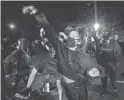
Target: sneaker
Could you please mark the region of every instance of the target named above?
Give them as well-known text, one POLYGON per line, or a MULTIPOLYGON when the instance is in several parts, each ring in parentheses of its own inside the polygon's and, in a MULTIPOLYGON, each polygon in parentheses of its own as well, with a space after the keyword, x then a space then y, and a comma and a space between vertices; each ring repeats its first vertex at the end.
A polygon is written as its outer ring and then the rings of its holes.
POLYGON ((117 93, 117 91, 113 91, 112 96, 113 98, 118 99, 119 97, 117 93))
POLYGON ((101 96, 105 96, 105 95, 109 94, 108 90, 103 90, 105 91, 101 92, 101 96))
POLYGON ((16 93, 15 96, 16 98, 25 99, 25 100, 29 99, 29 96, 24 96, 18 93, 16 93))
POLYGON ((23 89, 20 93, 16 93, 15 96, 15 97, 23 99, 28 99, 29 98, 29 94, 30 90, 29 88, 27 88, 23 89))

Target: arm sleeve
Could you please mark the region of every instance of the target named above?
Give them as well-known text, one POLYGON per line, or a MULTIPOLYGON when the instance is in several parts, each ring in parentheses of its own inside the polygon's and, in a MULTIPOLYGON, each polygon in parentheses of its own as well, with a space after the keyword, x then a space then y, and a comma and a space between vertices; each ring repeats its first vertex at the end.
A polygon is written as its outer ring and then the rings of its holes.
POLYGON ((43 13, 39 12, 34 15, 34 16, 36 20, 44 29, 47 35, 47 37, 50 42, 50 44, 51 42, 55 49, 56 47, 55 46, 58 41, 57 35, 55 33, 53 29, 49 23, 46 17, 43 13))
POLYGON ((49 23, 46 17, 43 13, 39 12, 37 12, 34 16, 36 20, 44 29, 47 37, 49 41, 52 45, 54 49, 56 52, 56 56, 60 66, 58 70, 64 75, 69 78, 76 80, 77 78, 77 73, 74 72, 76 71, 72 71, 70 66, 68 62, 67 55, 67 50, 66 45, 63 44, 65 43, 60 42, 58 38, 56 33, 55 33, 53 29, 49 23))
POLYGON ((63 57, 63 56, 67 58, 66 55, 66 45, 63 45, 65 44, 60 41, 59 40, 56 33, 54 31, 52 27, 49 23, 45 15, 41 12, 37 12, 34 16, 36 20, 44 29, 47 37, 49 41, 52 45, 54 49, 56 52, 57 56, 59 56, 59 58, 63 57))

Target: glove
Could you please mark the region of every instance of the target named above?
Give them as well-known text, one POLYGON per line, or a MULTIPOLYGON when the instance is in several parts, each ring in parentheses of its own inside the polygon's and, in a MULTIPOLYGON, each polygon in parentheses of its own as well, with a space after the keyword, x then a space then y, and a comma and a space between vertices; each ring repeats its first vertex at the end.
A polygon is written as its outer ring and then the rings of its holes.
POLYGON ((24 15, 27 14, 32 15, 36 13, 37 11, 38 13, 38 9, 36 7, 32 6, 24 6, 22 12, 24 15))

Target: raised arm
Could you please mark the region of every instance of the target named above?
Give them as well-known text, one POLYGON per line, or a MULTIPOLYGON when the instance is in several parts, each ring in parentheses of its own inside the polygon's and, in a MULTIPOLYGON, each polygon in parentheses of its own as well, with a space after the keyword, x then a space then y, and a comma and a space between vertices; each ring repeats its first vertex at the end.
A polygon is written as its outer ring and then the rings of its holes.
POLYGON ((33 15, 38 23, 44 28, 46 35, 48 39, 52 45, 54 49, 56 52, 56 57, 59 59, 57 59, 59 63, 59 67, 58 69, 60 73, 69 78, 75 80, 77 80, 78 75, 77 74, 73 69, 72 71, 70 64, 68 62, 67 53, 67 49, 65 45, 61 42, 59 40, 56 33, 55 33, 53 29, 50 25, 45 15, 38 10, 38 9, 33 6, 27 6, 23 8, 23 14, 26 14, 33 15))
POLYGON ((58 41, 57 35, 56 34, 51 26, 48 21, 45 15, 36 8, 37 7, 31 6, 27 6, 23 7, 22 13, 25 14, 31 15, 34 16, 34 17, 39 24, 44 28, 45 32, 47 35, 47 37, 51 44, 52 44, 55 50, 56 47, 55 46, 58 41))

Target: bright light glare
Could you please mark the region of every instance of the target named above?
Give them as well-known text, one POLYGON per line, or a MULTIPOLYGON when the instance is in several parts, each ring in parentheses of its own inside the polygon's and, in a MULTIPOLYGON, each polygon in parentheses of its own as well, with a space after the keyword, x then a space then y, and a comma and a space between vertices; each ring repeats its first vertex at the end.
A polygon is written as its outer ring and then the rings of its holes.
POLYGON ((95 31, 99 29, 100 25, 97 23, 95 24, 94 25, 95 31))
POLYGON ((14 24, 10 24, 9 26, 12 30, 13 28, 14 30, 15 26, 14 24))

